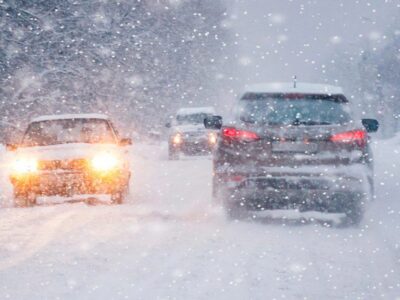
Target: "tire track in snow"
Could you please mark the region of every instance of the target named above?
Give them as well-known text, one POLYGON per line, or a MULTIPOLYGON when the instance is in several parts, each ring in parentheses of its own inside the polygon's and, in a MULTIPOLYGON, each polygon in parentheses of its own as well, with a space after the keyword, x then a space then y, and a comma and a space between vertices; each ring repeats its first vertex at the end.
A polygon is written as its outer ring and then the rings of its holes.
POLYGON ((45 247, 50 243, 60 227, 62 223, 73 215, 73 212, 66 212, 52 217, 47 221, 38 226, 32 227, 31 232, 27 232, 27 234, 30 234, 30 239, 23 248, 16 253, 11 256, 0 261, 0 271, 16 266, 34 256, 38 252, 45 247))
POLYGON ((17 251, 10 256, 0 260, 0 271, 16 266, 31 258, 54 241, 56 236, 61 236, 76 229, 80 229, 86 224, 92 221, 102 219, 107 212, 91 211, 90 207, 76 207, 72 204, 67 204, 60 207, 55 207, 49 210, 38 207, 25 210, 34 215, 23 222, 13 223, 17 221, 21 221, 21 218, 13 215, 7 219, 8 226, 15 228, 9 230, 6 235, 1 237, 0 242, 3 246, 6 240, 11 236, 14 245, 22 243, 21 247, 12 246, 9 252, 17 251))

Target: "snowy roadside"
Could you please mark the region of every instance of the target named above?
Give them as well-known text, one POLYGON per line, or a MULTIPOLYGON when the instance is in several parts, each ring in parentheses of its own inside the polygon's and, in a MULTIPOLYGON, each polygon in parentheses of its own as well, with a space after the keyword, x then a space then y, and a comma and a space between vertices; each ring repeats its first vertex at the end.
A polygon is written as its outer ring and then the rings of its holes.
MULTIPOLYGON (((392 249, 395 254, 397 268, 400 263, 400 133, 397 136, 391 139, 377 141, 373 143, 375 166, 375 185, 376 199, 369 207, 365 217, 365 228, 373 234, 383 237, 383 245, 380 247, 387 247, 392 249)), ((379 251, 378 247, 375 251, 379 251)), ((400 274, 398 275, 400 279, 400 274)))
POLYGON ((9 179, 9 175, 10 161, 12 161, 12 155, 10 152, 6 151, 6 147, 4 145, 0 144, 0 209, 6 207, 12 207, 13 205, 12 192, 12 186, 9 179))
POLYGON ((134 172, 131 187, 132 195, 129 203, 121 206, 66 204, 21 209, 11 208, 0 208, 0 299, 267 299, 395 299, 400 296, 399 258, 400 208, 398 198, 400 171, 399 138, 377 142, 375 146, 377 185, 377 198, 369 208, 362 227, 345 229, 326 228, 318 224, 294 225, 248 223, 244 222, 234 223, 226 221, 221 210, 211 205, 211 160, 206 158, 186 159, 179 161, 167 161, 165 145, 135 145, 132 152, 132 168, 134 172))

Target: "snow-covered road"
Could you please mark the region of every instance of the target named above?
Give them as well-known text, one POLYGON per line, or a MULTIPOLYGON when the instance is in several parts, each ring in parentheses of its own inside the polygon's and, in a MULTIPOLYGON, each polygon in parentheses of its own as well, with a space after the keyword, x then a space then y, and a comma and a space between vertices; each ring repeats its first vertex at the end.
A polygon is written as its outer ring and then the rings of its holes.
POLYGON ((203 158, 174 161, 166 160, 165 145, 138 145, 132 150, 133 163, 132 195, 129 203, 119 206, 100 205, 90 206, 81 203, 51 205, 22 209, 7 207, 10 187, 3 183, 3 207, 0 211, 0 299, 380 299, 400 299, 400 138, 375 144, 377 199, 369 208, 362 227, 349 229, 327 228, 317 224, 303 224, 228 222, 220 208, 211 205, 211 160, 203 158))

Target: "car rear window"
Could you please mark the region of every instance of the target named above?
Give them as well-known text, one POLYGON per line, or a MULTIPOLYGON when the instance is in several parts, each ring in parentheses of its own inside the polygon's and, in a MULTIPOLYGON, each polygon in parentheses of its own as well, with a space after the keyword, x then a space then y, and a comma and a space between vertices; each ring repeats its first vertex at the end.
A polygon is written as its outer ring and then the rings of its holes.
POLYGON ((187 114, 177 115, 176 120, 179 125, 192 124, 203 124, 205 118, 206 118, 212 115, 205 113, 196 113, 194 114, 187 114))
POLYGON ((287 95, 277 94, 278 95, 250 93, 245 95, 240 101, 235 113, 241 121, 249 123, 258 123, 274 125, 302 125, 318 125, 341 124, 347 123, 351 120, 346 103, 345 98, 338 98, 337 96, 317 95, 307 95, 291 94, 287 95))

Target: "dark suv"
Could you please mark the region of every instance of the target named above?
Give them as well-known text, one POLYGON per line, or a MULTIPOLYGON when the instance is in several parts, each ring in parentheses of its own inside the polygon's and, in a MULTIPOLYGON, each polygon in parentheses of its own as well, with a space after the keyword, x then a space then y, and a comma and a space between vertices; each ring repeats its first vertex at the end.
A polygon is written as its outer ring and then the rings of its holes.
POLYGON ((352 118, 347 100, 340 88, 331 86, 311 84, 299 84, 295 86, 288 84, 269 84, 250 87, 243 95, 236 105, 232 121, 222 126, 222 117, 216 116, 205 120, 205 126, 209 128, 221 128, 220 135, 214 157, 213 195, 221 200, 229 216, 234 219, 242 218, 263 210, 280 209, 296 209, 302 211, 316 211, 332 213, 342 213, 347 224, 358 224, 362 217, 365 203, 373 193, 373 161, 367 132, 375 132, 378 128, 378 121, 371 119, 363 119, 361 123, 352 118))

